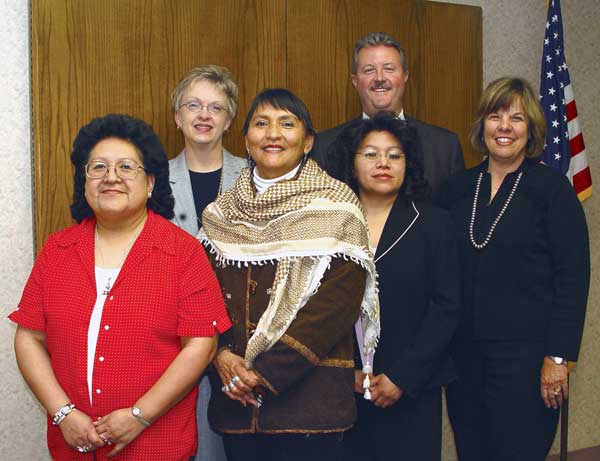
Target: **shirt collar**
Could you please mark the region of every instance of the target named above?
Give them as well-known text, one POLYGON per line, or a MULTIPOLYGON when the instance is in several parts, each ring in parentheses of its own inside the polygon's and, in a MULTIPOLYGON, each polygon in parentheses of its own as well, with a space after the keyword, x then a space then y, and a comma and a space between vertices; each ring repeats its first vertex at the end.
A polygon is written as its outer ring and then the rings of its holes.
MULTIPOLYGON (((398 113, 397 114, 397 119, 405 121, 406 119, 403 110, 403 109, 398 113)), ((364 112, 362 114, 362 119, 365 120, 370 118, 369 115, 364 112)))

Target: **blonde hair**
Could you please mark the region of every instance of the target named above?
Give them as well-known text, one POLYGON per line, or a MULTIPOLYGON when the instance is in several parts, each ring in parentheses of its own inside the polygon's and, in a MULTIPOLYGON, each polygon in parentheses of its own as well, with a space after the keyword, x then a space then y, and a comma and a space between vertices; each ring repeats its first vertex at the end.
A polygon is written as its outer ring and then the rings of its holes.
POLYGON ((502 77, 490 83, 485 90, 480 101, 475 120, 471 127, 469 134, 469 139, 474 149, 485 154, 488 150, 483 139, 483 131, 485 118, 491 113, 495 112, 502 108, 508 108, 517 100, 521 103, 527 119, 528 131, 528 139, 525 149, 525 156, 530 157, 535 157, 541 154, 544 148, 546 135, 546 122, 536 94, 529 83, 525 79, 512 77, 502 77))
POLYGON ((225 67, 214 65, 204 65, 193 69, 180 81, 171 93, 171 97, 172 111, 175 112, 179 109, 184 92, 192 85, 199 81, 210 81, 220 90, 224 92, 227 98, 226 104, 229 115, 233 120, 237 110, 239 90, 229 70, 225 67))

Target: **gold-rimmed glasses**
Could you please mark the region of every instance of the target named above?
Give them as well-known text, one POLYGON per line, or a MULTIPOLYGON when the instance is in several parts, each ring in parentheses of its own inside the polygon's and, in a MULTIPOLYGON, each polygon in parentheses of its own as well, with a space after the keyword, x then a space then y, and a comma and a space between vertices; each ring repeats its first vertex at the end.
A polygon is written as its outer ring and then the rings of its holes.
POLYGON ((100 160, 95 160, 88 163, 84 166, 86 176, 92 179, 101 179, 108 175, 111 168, 115 168, 115 174, 121 179, 129 180, 135 178, 141 170, 145 171, 144 167, 132 160, 128 159, 124 159, 112 164, 108 164, 107 162, 100 160))

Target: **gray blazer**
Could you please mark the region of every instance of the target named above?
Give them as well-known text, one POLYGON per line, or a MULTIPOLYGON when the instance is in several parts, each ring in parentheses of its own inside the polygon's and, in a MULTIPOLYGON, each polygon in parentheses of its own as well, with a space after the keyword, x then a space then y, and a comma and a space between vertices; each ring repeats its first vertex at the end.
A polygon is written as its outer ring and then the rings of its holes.
MULTIPOLYGON (((172 222, 192 235, 196 236, 199 230, 189 172, 185 157, 185 153, 183 150, 178 156, 169 161, 169 178, 175 201, 174 211, 175 215, 172 222)), ((246 160, 235 156, 223 148, 222 192, 229 190, 234 184, 242 169, 247 166, 246 160)))

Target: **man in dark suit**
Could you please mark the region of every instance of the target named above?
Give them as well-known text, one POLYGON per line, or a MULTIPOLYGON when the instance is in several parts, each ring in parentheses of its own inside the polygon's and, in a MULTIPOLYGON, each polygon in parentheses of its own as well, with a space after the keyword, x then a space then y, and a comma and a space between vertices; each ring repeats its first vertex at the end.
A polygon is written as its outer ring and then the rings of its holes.
MULTIPOLYGON (((460 143, 455 133, 404 115, 402 100, 408 76, 408 71, 404 49, 394 38, 383 32, 370 33, 359 39, 355 46, 352 67, 352 83, 357 91, 363 111, 361 117, 370 117, 380 110, 388 110, 397 113, 400 119, 406 120, 407 124, 416 128, 424 158, 423 159, 425 174, 434 195, 446 178, 455 172, 464 169, 464 162, 460 143)), ((311 155, 320 165, 325 166, 327 151, 338 135, 349 122, 347 122, 318 134, 311 155)))

